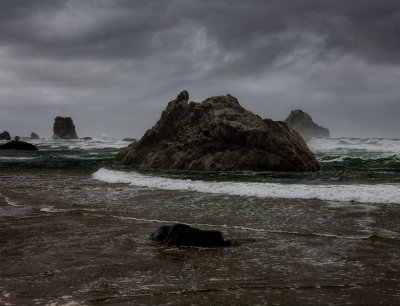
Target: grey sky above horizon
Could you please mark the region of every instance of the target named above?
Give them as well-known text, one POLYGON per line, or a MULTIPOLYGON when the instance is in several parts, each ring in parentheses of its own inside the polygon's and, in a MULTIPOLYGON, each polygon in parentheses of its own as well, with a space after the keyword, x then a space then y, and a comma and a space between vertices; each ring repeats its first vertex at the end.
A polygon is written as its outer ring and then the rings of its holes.
POLYGON ((315 122, 330 129, 332 136, 375 137, 400 138, 400 0, 350 0, 345 1, 317 0, 245 0, 177 0, 173 1, 155 0, 141 1, 119 0, 63 0, 57 1, 1 0, 0 5, 0 131, 7 130, 12 135, 28 136, 33 131, 44 137, 51 137, 54 118, 58 116, 72 116, 79 137, 108 135, 118 137, 141 137, 145 131, 153 126, 170 100, 174 99, 181 90, 188 89, 191 100, 200 102, 211 96, 230 94, 237 98, 242 106, 264 118, 283 121, 293 109, 302 109, 311 115, 315 122))

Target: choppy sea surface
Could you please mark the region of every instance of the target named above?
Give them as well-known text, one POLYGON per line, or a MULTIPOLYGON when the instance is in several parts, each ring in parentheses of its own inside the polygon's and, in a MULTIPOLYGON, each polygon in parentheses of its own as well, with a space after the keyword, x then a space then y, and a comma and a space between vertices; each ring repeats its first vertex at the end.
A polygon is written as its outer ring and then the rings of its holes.
POLYGON ((114 161, 116 152, 129 144, 119 139, 103 139, 65 141, 48 139, 32 140, 40 151, 0 151, 0 305, 206 305, 253 305, 257 304, 298 305, 350 304, 361 305, 398 305, 400 300, 400 139, 351 138, 309 139, 308 144, 321 163, 321 171, 317 173, 156 171, 123 166, 114 161), (159 226, 181 222, 205 229, 217 229, 234 242, 235 246, 221 249, 167 247, 148 240, 148 236, 159 226))

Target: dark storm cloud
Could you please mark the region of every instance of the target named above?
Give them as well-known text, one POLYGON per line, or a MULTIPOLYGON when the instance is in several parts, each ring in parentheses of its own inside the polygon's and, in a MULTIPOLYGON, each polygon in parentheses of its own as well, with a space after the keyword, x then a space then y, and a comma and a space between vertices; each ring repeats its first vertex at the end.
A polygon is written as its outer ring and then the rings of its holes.
MULTIPOLYGON (((183 88, 188 88, 195 99, 201 100, 208 96, 229 92, 237 96, 243 105, 262 115, 283 119, 292 108, 304 108, 341 133, 343 124, 368 124, 347 115, 359 110, 366 112, 365 119, 373 112, 380 111, 379 117, 388 122, 394 119, 393 110, 400 93, 394 81, 399 75, 400 53, 400 2, 389 0, 382 1, 370 0, 326 1, 317 0, 269 1, 204 0, 150 1, 109 0, 77 1, 51 1, 5 0, 0 2, 0 104, 3 114, 18 114, 18 118, 24 118, 24 114, 36 114, 34 119, 40 120, 40 112, 27 112, 33 108, 47 109, 45 121, 64 111, 93 128, 87 128, 88 134, 100 129, 118 131, 118 124, 123 134, 130 129, 139 134, 152 125, 167 101, 171 99, 183 88), (343 122, 334 121, 330 115, 336 111, 343 122)), ((0 117, 1 129, 6 129, 15 115, 0 117)), ((384 134, 385 126, 377 134, 384 134)))
POLYGON ((315 52, 321 55, 337 52, 353 52, 366 59, 384 63, 400 61, 400 42, 398 38, 400 25, 400 5, 399 1, 351 0, 344 2, 338 1, 303 0, 287 1, 276 0, 262 1, 195 1, 191 0, 167 1, 1 1, 0 29, 1 45, 9 47, 19 55, 85 59, 86 56, 101 60, 108 58, 143 58, 159 52, 172 51, 184 46, 182 40, 193 34, 190 27, 204 29, 206 37, 222 52, 235 55, 237 61, 269 62, 306 45, 316 49, 315 52), (314 36, 315 44, 310 46, 310 36, 314 36))

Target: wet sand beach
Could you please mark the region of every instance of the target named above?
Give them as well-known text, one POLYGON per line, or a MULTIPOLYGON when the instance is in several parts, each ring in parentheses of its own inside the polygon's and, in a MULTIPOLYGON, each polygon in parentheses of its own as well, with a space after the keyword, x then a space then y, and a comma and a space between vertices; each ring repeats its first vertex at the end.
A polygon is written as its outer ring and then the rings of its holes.
POLYGON ((1 234, 0 303, 15 305, 49 304, 67 305, 213 304, 377 304, 396 305, 400 298, 400 231, 398 222, 400 215, 398 204, 323 201, 317 200, 262 198, 138 187, 124 183, 111 184, 93 178, 91 172, 72 170, 35 170, 1 171, 0 178, 1 234), (208 229, 218 229, 235 242, 237 246, 219 249, 167 247, 148 240, 148 236, 160 225, 171 224, 177 221, 208 229))

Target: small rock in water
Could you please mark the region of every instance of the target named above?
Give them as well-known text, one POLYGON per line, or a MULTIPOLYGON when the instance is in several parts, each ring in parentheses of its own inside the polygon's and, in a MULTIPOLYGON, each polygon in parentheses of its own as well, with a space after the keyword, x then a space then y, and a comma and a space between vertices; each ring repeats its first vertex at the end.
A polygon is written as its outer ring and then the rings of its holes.
POLYGON ((7 142, 6 144, 0 145, 0 150, 38 150, 37 147, 29 143, 22 141, 20 141, 18 136, 16 136, 14 140, 7 142))
POLYGON ((3 131, 5 132, 0 133, 0 140, 11 140, 11 137, 8 131, 3 131))
POLYGON ((40 138, 36 133, 32 132, 30 138, 31 139, 40 139, 40 138))
POLYGON ((190 226, 185 224, 178 223, 170 226, 162 226, 155 231, 150 237, 151 240, 160 242, 168 245, 183 246, 206 247, 218 247, 231 246, 232 244, 230 240, 224 240, 222 232, 215 230, 203 230, 196 228, 190 226))

